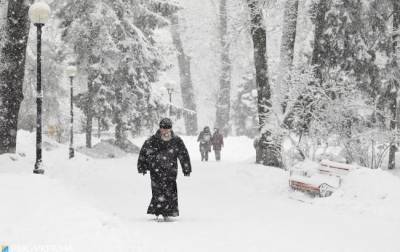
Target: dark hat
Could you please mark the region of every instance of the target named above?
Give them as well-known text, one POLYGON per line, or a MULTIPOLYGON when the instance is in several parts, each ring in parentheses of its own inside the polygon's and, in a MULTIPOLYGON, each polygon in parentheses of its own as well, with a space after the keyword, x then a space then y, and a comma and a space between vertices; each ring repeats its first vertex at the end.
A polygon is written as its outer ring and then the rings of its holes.
POLYGON ((159 126, 160 128, 167 129, 171 129, 172 127, 172 123, 171 119, 167 118, 164 118, 160 121, 159 126))

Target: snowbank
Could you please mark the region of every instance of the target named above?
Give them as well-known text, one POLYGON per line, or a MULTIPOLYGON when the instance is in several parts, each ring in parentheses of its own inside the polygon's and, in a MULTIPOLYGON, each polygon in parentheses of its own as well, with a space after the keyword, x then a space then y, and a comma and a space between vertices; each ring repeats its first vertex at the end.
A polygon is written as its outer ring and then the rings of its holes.
MULTIPOLYGON (((117 219, 96 209, 79 199, 79 196, 73 193, 58 181, 47 177, 24 173, 14 174, 10 173, 1 173, 0 180, 0 234, 2 245, 8 245, 12 251, 33 251, 35 247, 38 251, 123 251, 125 247, 122 239, 124 231, 120 229, 117 219)), ((2 158, 1 164, 9 166, 15 161, 7 161, 2 158)))
MULTIPOLYGON (((27 134, 18 140, 17 154, 0 155, 0 242, 6 245, 37 246, 55 245, 53 250, 49 249, 44 251, 197 251, 334 251, 373 252, 381 251, 394 252, 400 251, 400 246, 396 239, 400 230, 399 179, 389 173, 379 170, 357 170, 347 176, 341 189, 328 198, 310 198, 311 204, 292 199, 288 184, 288 172, 281 169, 254 164, 254 152, 251 139, 236 137, 227 138, 221 161, 217 163, 213 158, 208 162, 201 162, 196 137, 183 137, 192 158, 193 172, 189 178, 178 174, 178 186, 180 215, 175 222, 157 223, 145 213, 151 196, 150 177, 138 174, 136 169, 137 155, 129 155, 116 159, 92 159, 80 153, 73 159, 68 159, 68 146, 62 144, 43 153, 45 174, 41 176, 32 174, 35 153, 34 144, 34 134, 27 134)), ((140 146, 145 138, 134 140, 140 146)))
POLYGON ((310 176, 316 173, 318 169, 321 166, 316 162, 314 162, 310 160, 306 160, 302 162, 300 162, 298 163, 289 169, 291 171, 304 171, 304 173, 310 176))
POLYGON ((113 139, 109 139, 105 140, 102 140, 91 148, 87 148, 82 146, 77 148, 77 151, 82 153, 93 158, 98 158, 102 159, 109 158, 121 158, 125 156, 129 153, 138 153, 140 149, 129 141, 127 141, 126 145, 126 149, 124 150, 119 147, 115 145, 115 143, 113 139))
POLYGON ((379 169, 374 170, 366 168, 360 168, 349 173, 348 175, 344 177, 342 185, 331 197, 316 200, 321 204, 350 209, 360 212, 367 212, 387 217, 389 216, 400 219, 400 215, 396 214, 400 209, 400 179, 386 171, 379 169))
MULTIPOLYGON (((369 214, 373 214, 379 217, 390 216, 399 220, 400 218, 396 212, 400 211, 400 178, 386 171, 379 169, 375 170, 363 167, 359 167, 350 172, 346 175, 342 175, 342 183, 334 193, 330 197, 324 198, 315 197, 311 198, 304 195, 302 196, 297 192, 291 195, 295 198, 299 199, 322 206, 336 209, 340 209, 344 211, 355 211, 369 214)), ((318 186, 321 182, 330 178, 337 178, 324 175, 320 178, 318 171, 320 164, 309 160, 294 165, 290 170, 297 172, 293 176, 300 176, 299 171, 303 174, 305 180, 309 183, 318 186), (313 183, 314 177, 316 181, 313 183)))

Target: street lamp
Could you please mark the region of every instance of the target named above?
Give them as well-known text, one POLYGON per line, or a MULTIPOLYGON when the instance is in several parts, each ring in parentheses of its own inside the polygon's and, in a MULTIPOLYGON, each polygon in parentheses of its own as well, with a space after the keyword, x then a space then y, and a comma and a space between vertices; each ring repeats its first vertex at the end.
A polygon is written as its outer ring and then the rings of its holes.
POLYGON ((34 25, 37 27, 37 96, 36 100, 37 106, 36 132, 36 160, 33 173, 38 174, 44 174, 44 170, 42 168, 42 102, 43 96, 41 86, 41 42, 42 28, 49 19, 50 11, 50 7, 46 3, 42 2, 38 2, 30 6, 29 12, 29 16, 34 25))
POLYGON ((172 105, 172 94, 174 91, 174 90, 171 84, 169 83, 168 82, 165 86, 166 89, 168 93, 169 97, 169 104, 170 102, 169 109, 169 117, 173 116, 172 115, 171 109, 172 105))
POLYGON ((74 66, 71 65, 66 68, 66 73, 68 77, 69 75, 70 81, 70 117, 71 115, 70 122, 70 140, 69 153, 69 157, 70 159, 74 157, 73 137, 73 80, 76 75, 76 73, 77 71, 75 66, 74 66))

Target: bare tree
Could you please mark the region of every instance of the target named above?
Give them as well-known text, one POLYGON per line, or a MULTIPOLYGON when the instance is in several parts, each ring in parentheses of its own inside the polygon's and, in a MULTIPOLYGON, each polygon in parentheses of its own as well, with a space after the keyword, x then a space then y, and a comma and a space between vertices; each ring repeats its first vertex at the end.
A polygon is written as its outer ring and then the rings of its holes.
POLYGON ((179 27, 179 19, 178 14, 174 14, 170 16, 171 22, 171 31, 174 44, 178 54, 178 61, 180 76, 180 82, 182 98, 184 108, 192 111, 192 113, 184 113, 185 125, 186 130, 186 134, 191 135, 197 134, 198 125, 196 112, 197 112, 195 100, 194 91, 191 75, 191 69, 190 56, 186 55, 184 50, 183 43, 180 36, 179 27))

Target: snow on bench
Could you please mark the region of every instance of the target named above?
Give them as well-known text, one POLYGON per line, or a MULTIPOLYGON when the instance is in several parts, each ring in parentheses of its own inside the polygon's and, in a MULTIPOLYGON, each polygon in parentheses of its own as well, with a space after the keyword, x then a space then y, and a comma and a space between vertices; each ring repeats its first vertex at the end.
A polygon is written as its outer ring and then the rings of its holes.
POLYGON ((290 172, 289 184, 292 189, 299 190, 309 192, 314 194, 318 194, 323 197, 330 196, 336 188, 337 189, 341 184, 342 176, 346 175, 351 171, 358 167, 352 165, 335 162, 328 160, 322 160, 317 168, 313 167, 310 169, 307 166, 302 169, 290 172))
POLYGON ((292 175, 289 180, 289 182, 290 186, 294 189, 303 191, 307 191, 311 193, 321 194, 321 185, 325 184, 328 185, 328 189, 332 189, 332 190, 339 187, 341 183, 340 178, 339 178, 335 176, 328 176, 321 174, 317 173, 309 177, 307 176, 296 175, 292 175))
POLYGON ((321 174, 326 174, 340 176, 346 175, 351 171, 356 169, 357 167, 353 165, 341 163, 336 162, 328 160, 325 159, 320 162, 320 168, 318 169, 321 174))

